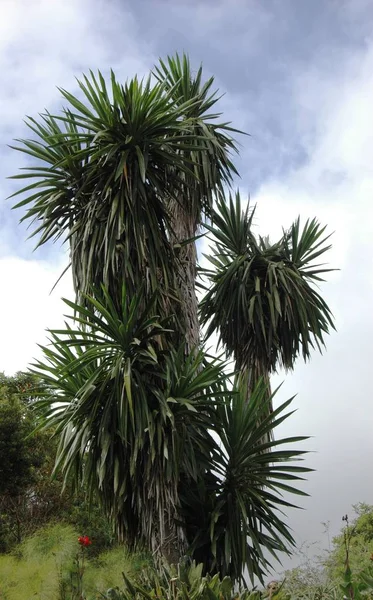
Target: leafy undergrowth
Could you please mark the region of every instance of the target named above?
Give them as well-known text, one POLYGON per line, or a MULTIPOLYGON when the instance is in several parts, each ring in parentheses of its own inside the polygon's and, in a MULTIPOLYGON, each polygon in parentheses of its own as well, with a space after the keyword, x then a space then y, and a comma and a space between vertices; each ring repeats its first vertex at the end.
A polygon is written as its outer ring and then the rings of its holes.
MULTIPOLYGON (((57 524, 40 529, 16 548, 16 552, 0 555, 0 600, 150 600, 260 600, 268 598, 268 594, 257 591, 243 591, 240 595, 235 592, 229 577, 220 580, 218 576, 202 576, 202 566, 183 562, 178 567, 155 569, 149 558, 141 554, 131 553, 118 546, 96 555, 94 549, 94 539, 80 535, 71 525, 57 524), (80 589, 77 584, 77 555, 79 564, 84 565, 80 589)), ((274 594, 270 600, 289 600, 274 594)))
MULTIPOLYGON (((69 589, 71 589, 71 573, 74 568, 74 560, 80 549, 77 541, 80 534, 73 527, 68 525, 57 524, 42 529, 22 543, 13 554, 0 555, 0 600, 70 600, 69 589)), ((111 587, 121 586, 123 582, 122 571, 132 579, 147 562, 145 557, 137 554, 130 554, 122 547, 116 547, 104 552, 95 557, 89 558, 89 547, 84 572, 84 588, 87 600, 96 600, 111 587)))
POLYGON ((124 547, 115 546, 98 554, 94 539, 80 533, 71 525, 59 523, 42 528, 19 545, 12 554, 0 554, 0 600, 229 600, 342 600, 346 598, 353 600, 373 600, 373 556, 365 557, 360 569, 350 569, 350 556, 357 560, 354 542, 362 522, 360 517, 352 527, 347 523, 344 532, 345 556, 345 567, 343 575, 336 577, 330 567, 334 565, 332 553, 324 565, 309 563, 287 572, 285 582, 272 582, 263 590, 243 590, 239 594, 228 577, 221 579, 217 576, 203 576, 203 566, 192 564, 187 560, 182 560, 178 566, 169 569, 164 566, 156 569, 149 557, 138 553, 129 553, 124 547))

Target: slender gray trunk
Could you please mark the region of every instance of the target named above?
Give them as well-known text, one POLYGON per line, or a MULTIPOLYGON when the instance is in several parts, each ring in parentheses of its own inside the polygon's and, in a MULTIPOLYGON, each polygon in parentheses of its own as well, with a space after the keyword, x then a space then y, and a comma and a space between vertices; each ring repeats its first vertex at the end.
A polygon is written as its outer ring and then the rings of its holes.
POLYGON ((166 520, 165 529, 165 537, 161 546, 161 555, 169 565, 177 565, 186 551, 186 544, 185 537, 181 529, 175 525, 174 519, 178 515, 172 515, 170 520, 166 520))
MULTIPOLYGON (((254 365, 245 365, 239 366, 236 362, 236 366, 243 374, 247 375, 247 402, 249 401, 250 397, 260 379, 264 383, 266 390, 266 400, 270 398, 272 393, 271 388, 270 377, 267 369, 265 369, 257 360, 254 365)), ((267 411, 263 415, 263 419, 273 412, 273 405, 271 400, 267 406, 267 411)), ((264 443, 271 442, 273 439, 273 432, 272 432, 261 441, 264 443)))
MULTIPOLYGON (((198 316, 198 303, 195 289, 197 269, 197 253, 195 241, 184 244, 187 240, 195 237, 197 225, 184 208, 182 202, 172 201, 169 207, 172 228, 171 237, 171 243, 175 250, 178 258, 177 269, 178 298, 180 303, 177 316, 180 322, 180 340, 185 341, 185 354, 190 354, 200 344, 200 332, 198 316)), ((165 528, 161 545, 161 554, 169 564, 177 564, 185 553, 186 547, 186 540, 183 530, 175 524, 178 517, 177 507, 173 507, 172 514, 167 514, 165 521, 165 528)))
POLYGON ((193 238, 196 234, 197 227, 194 219, 190 218, 180 202, 174 201, 170 207, 171 220, 173 230, 171 236, 172 245, 178 247, 177 251, 179 260, 177 276, 179 290, 180 306, 180 314, 182 321, 182 326, 185 332, 186 352, 189 354, 194 348, 198 347, 200 340, 200 333, 198 315, 198 303, 195 289, 196 279, 197 257, 196 243, 193 241, 183 245, 186 240, 193 238))

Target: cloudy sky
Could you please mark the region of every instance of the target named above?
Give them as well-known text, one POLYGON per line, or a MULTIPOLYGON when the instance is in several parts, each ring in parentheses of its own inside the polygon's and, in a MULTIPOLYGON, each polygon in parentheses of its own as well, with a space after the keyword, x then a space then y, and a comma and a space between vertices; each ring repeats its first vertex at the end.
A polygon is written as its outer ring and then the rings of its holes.
POLYGON ((309 550, 328 545, 321 522, 329 522, 332 535, 340 529, 342 515, 350 511, 351 504, 363 501, 373 504, 371 375, 373 327, 373 223, 373 6, 370 0, 136 0, 1 0, 0 41, 0 191, 0 369, 9 374, 24 368, 37 351, 36 343, 44 341, 44 330, 59 323, 63 308, 59 297, 71 295, 71 285, 68 275, 50 296, 50 290, 66 263, 66 255, 60 247, 50 246, 33 253, 33 241, 26 241, 27 230, 17 224, 21 213, 13 211, 5 198, 16 189, 15 183, 5 179, 25 163, 23 157, 8 148, 13 138, 25 136, 24 115, 34 115, 46 108, 57 111, 61 103, 56 85, 76 91, 75 77, 91 68, 107 73, 111 67, 121 79, 148 72, 159 56, 187 51, 196 67, 202 60, 206 76, 214 73, 218 87, 225 92, 220 108, 235 126, 252 134, 240 139, 242 150, 238 164, 241 174, 240 188, 257 203, 257 226, 261 234, 276 234, 300 214, 303 218, 316 216, 334 232, 330 263, 341 270, 330 275, 322 290, 335 315, 338 332, 330 336, 326 353, 306 365, 299 363, 293 375, 279 374, 275 382, 285 381, 278 398, 284 399, 296 393, 297 412, 283 429, 283 433, 311 435, 307 464, 316 469, 304 487, 312 496, 303 502, 304 510, 288 514, 298 542, 318 542, 309 550))

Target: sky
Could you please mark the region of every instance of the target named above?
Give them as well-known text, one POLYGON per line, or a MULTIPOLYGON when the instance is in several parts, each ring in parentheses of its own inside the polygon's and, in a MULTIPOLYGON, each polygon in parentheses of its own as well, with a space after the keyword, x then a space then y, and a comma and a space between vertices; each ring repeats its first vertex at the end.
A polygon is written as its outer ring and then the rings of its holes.
MULTIPOLYGON (((45 343, 45 328, 60 325, 64 308, 60 297, 72 297, 70 275, 65 276, 51 295, 50 291, 67 262, 66 251, 58 245, 50 245, 33 252, 34 240, 27 240, 26 226, 17 224, 23 212, 11 210, 12 202, 5 199, 17 189, 16 182, 6 179, 26 164, 24 156, 8 148, 14 138, 27 137, 24 115, 35 116, 44 109, 59 110, 61 101, 57 86, 76 92, 76 78, 91 69, 108 73, 111 67, 120 79, 146 74, 161 56, 186 51, 197 68, 202 61, 206 77, 214 74, 217 86, 225 94, 219 105, 226 119, 251 136, 240 136, 241 154, 236 162, 241 175, 240 190, 257 204, 256 225, 259 234, 276 236, 299 215, 304 219, 315 216, 333 232, 329 263, 339 270, 329 275, 321 290, 335 316, 337 331, 328 338, 324 356, 315 354, 309 364, 298 363, 293 374, 280 373, 274 377, 274 385, 284 382, 278 394, 279 401, 297 394, 293 404, 298 410, 280 431, 285 435, 308 435, 313 437, 303 446, 311 451, 305 463, 315 469, 302 488, 311 495, 301 502, 303 510, 287 514, 298 545, 313 553, 329 545, 323 523, 329 523, 331 537, 341 529, 341 516, 352 511, 351 506, 361 501, 373 504, 371 367, 373 328, 373 203, 373 5, 370 0, 169 0, 139 0, 135 2, 104 0, 2 0, 0 27, 0 192, 0 369, 9 374, 24 369, 38 352, 37 343, 45 343)), ((296 565, 297 557, 283 565, 296 565)))

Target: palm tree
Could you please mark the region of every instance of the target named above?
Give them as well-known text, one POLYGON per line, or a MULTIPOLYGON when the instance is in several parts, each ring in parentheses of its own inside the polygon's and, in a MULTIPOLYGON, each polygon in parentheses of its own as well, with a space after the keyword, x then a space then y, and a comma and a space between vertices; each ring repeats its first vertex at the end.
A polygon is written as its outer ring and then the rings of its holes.
POLYGON ((215 124, 216 116, 208 112, 216 101, 216 92, 211 92, 213 78, 202 85, 202 68, 193 78, 187 57, 175 57, 155 69, 157 82, 140 82, 135 78, 122 87, 112 72, 110 92, 102 75, 86 77, 79 85, 86 104, 65 90, 60 90, 68 105, 60 116, 44 114, 39 122, 29 118, 28 123, 38 140, 21 140, 22 146, 18 148, 43 164, 28 168, 25 173, 15 177, 36 179, 35 183, 16 192, 29 195, 16 206, 28 206, 24 218, 38 223, 33 235, 39 235, 38 246, 61 237, 69 243, 73 280, 77 301, 84 304, 86 295, 104 284, 117 310, 121 310, 121 291, 124 283, 129 297, 133 297, 142 289, 143 309, 151 298, 154 314, 172 319, 173 335, 162 339, 162 344, 178 345, 183 341, 186 354, 193 352, 200 342, 195 288, 196 258, 194 239, 203 214, 211 209, 213 192, 229 181, 235 171, 228 154, 235 149, 228 124, 215 124))
MULTIPOLYGON (((293 450, 278 452, 260 438, 284 419, 276 412, 266 414, 269 398, 260 383, 243 403, 243 387, 248 377, 234 381, 225 374, 225 362, 207 355, 201 343, 195 293, 196 265, 195 239, 206 218, 221 226, 212 203, 236 173, 229 154, 236 150, 229 125, 215 122, 217 115, 209 112, 218 99, 211 90, 213 79, 203 83, 201 68, 193 75, 187 58, 175 56, 154 69, 155 78, 121 85, 112 73, 109 87, 101 74, 87 76, 79 83, 84 101, 61 89, 67 107, 57 117, 48 113, 27 121, 35 137, 17 147, 35 161, 14 179, 30 179, 34 182, 15 193, 25 196, 16 207, 27 207, 23 219, 36 223, 37 246, 62 238, 68 244, 76 302, 66 301, 72 313, 64 330, 50 331, 50 345, 43 348, 43 358, 32 366, 41 381, 39 406, 42 426, 52 427, 60 439, 55 468, 63 471, 66 481, 85 482, 91 493, 97 495, 121 537, 131 547, 142 545, 174 562, 186 551, 203 561, 205 568, 240 579, 245 565, 251 574, 261 575, 267 564, 261 548, 266 547, 274 554, 292 543, 291 536, 276 511, 278 506, 288 506, 281 496, 282 490, 297 492, 285 483, 307 469, 291 465, 300 453, 293 450), (266 449, 272 464, 260 457, 266 449)), ((269 324, 257 321, 259 330, 269 324)), ((261 351, 259 343, 251 351, 261 351)))
POLYGON ((235 170, 229 155, 236 147, 228 124, 214 122, 219 115, 208 112, 217 101, 216 91, 212 93, 213 77, 202 85, 202 67, 193 78, 188 58, 175 56, 155 69, 156 82, 140 82, 135 78, 123 86, 119 84, 112 72, 110 91, 100 73, 78 82, 86 104, 65 90, 60 90, 68 105, 61 115, 42 114, 39 122, 32 118, 26 122, 38 139, 20 141, 22 146, 15 148, 26 153, 43 165, 30 167, 15 179, 36 179, 34 183, 17 191, 15 195, 29 193, 16 207, 29 206, 23 218, 38 223, 32 235, 40 235, 37 246, 62 237, 70 246, 70 264, 78 301, 94 286, 106 285, 113 298, 121 296, 121 282, 125 281, 128 292, 133 294, 144 281, 148 298, 157 290, 161 291, 158 310, 163 314, 178 314, 180 322, 178 326, 190 349, 199 344, 199 329, 195 294, 196 258, 194 239, 203 216, 211 210, 214 193, 231 180, 235 170))
MULTIPOLYGON (((40 376, 44 387, 38 407, 44 422, 53 427, 60 438, 56 468, 61 469, 67 481, 72 477, 76 485, 83 480, 91 491, 98 490, 103 506, 114 522, 120 539, 124 538, 129 546, 144 545, 154 551, 163 543, 162 551, 169 558, 174 556, 171 546, 176 541, 165 539, 173 532, 170 522, 179 506, 178 492, 179 472, 195 481, 203 463, 202 454, 208 455, 214 445, 213 438, 206 433, 213 419, 215 387, 226 378, 217 359, 207 363, 201 350, 186 356, 183 345, 177 348, 170 344, 167 352, 163 351, 164 339, 172 334, 165 322, 154 316, 151 303, 143 310, 142 292, 130 298, 123 287, 121 301, 122 311, 118 310, 105 288, 93 296, 86 296, 84 306, 65 300, 72 310, 71 325, 64 329, 51 331, 51 348, 43 347, 44 358, 33 365, 33 372, 40 376)), ((176 549, 179 554, 183 546, 181 538, 176 549)))
POLYGON ((97 78, 91 73, 91 79, 86 77, 79 84, 88 105, 62 89, 62 96, 70 104, 57 118, 45 112, 39 120, 29 119, 27 123, 36 136, 36 140, 21 140, 22 146, 17 148, 38 162, 16 178, 35 178, 35 182, 17 192, 28 196, 16 206, 28 206, 23 219, 30 220, 38 225, 32 234, 40 236, 36 246, 62 238, 70 245, 70 263, 76 295, 79 301, 94 286, 106 285, 113 299, 120 297, 124 280, 129 293, 135 293, 140 284, 145 284, 145 296, 150 298, 156 289, 162 290, 162 297, 157 299, 159 309, 166 313, 174 287, 173 267, 174 257, 168 235, 169 220, 164 201, 178 185, 185 165, 178 155, 180 136, 184 129, 182 118, 184 107, 175 107, 163 86, 140 82, 135 78, 123 86, 118 83, 112 73, 110 93, 101 74, 97 78))
POLYGON ((244 212, 241 207, 240 193, 236 193, 235 198, 230 195, 228 203, 221 197, 213 214, 213 225, 205 225, 213 235, 215 244, 208 259, 213 268, 202 270, 208 281, 207 291, 200 304, 200 314, 201 324, 206 326, 206 338, 216 331, 228 355, 234 359, 237 370, 247 375, 249 397, 260 379, 264 379, 270 396, 269 376, 281 367, 291 371, 300 354, 305 361, 310 358, 311 352, 316 347, 320 352, 325 344, 324 337, 334 327, 331 311, 315 287, 315 283, 322 281, 321 274, 333 270, 315 263, 331 246, 326 244, 329 236, 325 236, 325 229, 314 219, 307 221, 301 230, 299 217, 276 243, 270 243, 268 238, 256 237, 253 232, 253 219, 255 210, 250 211, 249 203, 244 212))

